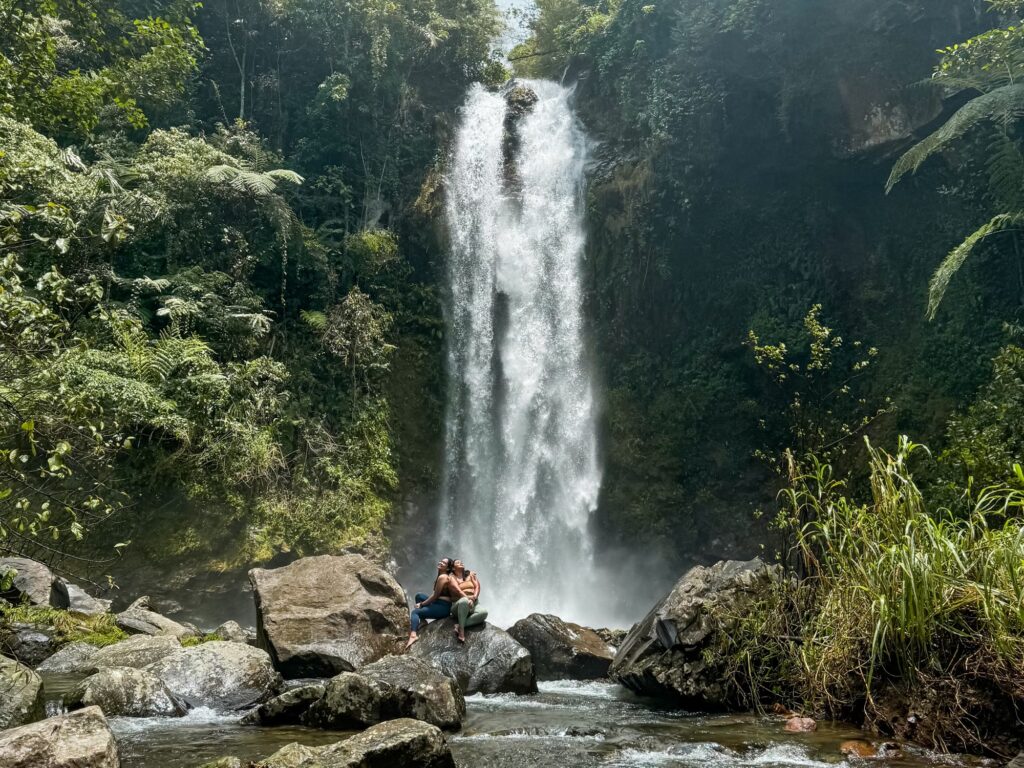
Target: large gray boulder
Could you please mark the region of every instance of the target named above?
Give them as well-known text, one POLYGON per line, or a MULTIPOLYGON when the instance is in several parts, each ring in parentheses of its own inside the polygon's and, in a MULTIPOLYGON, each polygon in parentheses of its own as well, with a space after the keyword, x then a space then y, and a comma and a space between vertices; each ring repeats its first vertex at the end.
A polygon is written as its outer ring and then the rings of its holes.
POLYGON ((102 712, 98 707, 90 707, 79 711, 0 732, 0 765, 4 768, 119 768, 120 764, 116 743, 102 712))
POLYGON ((506 632, 490 624, 466 629, 466 643, 459 643, 453 632, 453 623, 449 621, 435 621, 419 632, 419 640, 409 649, 409 655, 427 662, 446 676, 456 681, 464 695, 479 693, 504 693, 529 694, 537 691, 534 668, 530 653, 506 632))
POLYGON ((723 561, 709 567, 698 566, 687 572, 666 596, 638 623, 633 627, 620 646, 609 671, 609 677, 639 694, 671 698, 693 709, 722 709, 734 706, 736 693, 729 686, 721 665, 714 657, 714 650, 725 633, 729 633, 755 600, 782 578, 780 568, 755 559, 747 562, 723 561))
POLYGON ((129 668, 112 668, 103 670, 83 680, 65 700, 68 707, 74 709, 91 706, 99 706, 106 716, 145 717, 161 716, 178 717, 185 715, 188 707, 185 702, 173 694, 159 678, 145 670, 129 668))
POLYGON ((107 668, 119 667, 142 668, 182 650, 181 644, 176 637, 169 635, 160 636, 138 635, 99 649, 87 661, 88 669, 82 671, 94 671, 107 668))
POLYGON ((290 689, 276 696, 245 715, 242 722, 251 725, 270 726, 281 725, 300 724, 309 709, 324 696, 325 684, 315 683, 290 689))
POLYGON ((193 628, 179 623, 156 612, 151 609, 149 596, 144 596, 139 598, 124 611, 116 615, 115 620, 118 627, 130 634, 141 634, 153 636, 170 636, 180 639, 197 637, 199 633, 193 628))
POLYGON ((31 559, 16 557, 0 558, 0 578, 5 573, 12 571, 15 573, 12 584, 9 589, 0 593, 0 597, 15 604, 26 602, 31 605, 52 607, 65 609, 69 607, 69 596, 64 582, 54 575, 48 567, 31 559))
POLYGON ((413 719, 398 719, 376 725, 351 738, 334 745, 318 750, 316 755, 298 764, 297 768, 455 768, 455 764, 443 732, 438 727, 413 719))
POLYGON ((508 630, 509 634, 530 652, 538 680, 554 680, 565 679, 585 680, 605 678, 616 651, 593 630, 573 623, 565 622, 556 616, 535 613, 519 621, 508 630))
POLYGON ((192 706, 205 706, 220 710, 234 710, 248 707, 267 701, 281 688, 281 677, 274 669, 269 656, 263 651, 245 644, 221 641, 215 641, 180 650, 149 665, 145 669, 160 679, 172 693, 192 706))
POLYGON ((258 768, 297 768, 317 757, 323 748, 311 747, 292 742, 258 763, 258 768))
POLYGON ((397 717, 396 694, 390 685, 373 680, 356 673, 344 672, 329 680, 321 697, 315 702, 302 719, 305 724, 314 727, 333 730, 352 730, 364 728, 397 717))
POLYGON ((303 558, 281 569, 253 569, 249 574, 257 606, 257 644, 270 653, 276 667, 288 678, 326 677, 353 670, 392 652, 408 632, 409 616, 405 593, 396 580, 385 570, 359 554, 303 558))
POLYGON ((359 674, 377 682, 390 685, 395 694, 398 717, 406 717, 424 721, 443 729, 458 730, 467 712, 463 694, 454 680, 444 675, 422 660, 407 655, 386 657, 360 668, 359 674))
POLYGON ((73 583, 63 581, 66 590, 69 598, 69 610, 91 616, 109 613, 113 600, 96 598, 88 594, 84 589, 73 583))
POLYGON ((39 675, 28 667, 16 661, 0 656, 0 730, 27 724, 43 717, 45 704, 42 680, 39 675))

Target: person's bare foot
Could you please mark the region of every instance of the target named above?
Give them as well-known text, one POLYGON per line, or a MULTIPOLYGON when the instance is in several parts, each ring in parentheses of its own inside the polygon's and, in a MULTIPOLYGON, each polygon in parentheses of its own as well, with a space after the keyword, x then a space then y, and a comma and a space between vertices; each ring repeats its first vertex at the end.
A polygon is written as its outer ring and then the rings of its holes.
POLYGON ((408 651, 415 642, 419 639, 417 635, 411 635, 408 640, 404 648, 404 651, 408 651))
POLYGON ((457 629, 456 634, 457 638, 460 643, 465 643, 466 641, 464 631, 462 631, 461 627, 457 629))

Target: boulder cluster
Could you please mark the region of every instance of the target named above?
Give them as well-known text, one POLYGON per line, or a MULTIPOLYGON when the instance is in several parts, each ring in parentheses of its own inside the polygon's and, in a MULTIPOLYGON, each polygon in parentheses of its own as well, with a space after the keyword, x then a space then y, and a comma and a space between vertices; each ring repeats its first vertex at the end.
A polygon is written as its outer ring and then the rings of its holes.
MULTIPOLYGON (((128 637, 103 647, 85 642, 62 642, 59 634, 40 626, 6 626, 0 666, 0 764, 6 766, 46 765, 50 768, 112 768, 118 765, 117 747, 106 717, 181 717, 197 706, 237 714, 243 724, 254 726, 298 725, 357 734, 325 748, 291 744, 258 764, 265 768, 331 766, 454 766, 444 733, 460 730, 466 714, 465 696, 475 694, 532 694, 539 680, 612 678, 638 693, 682 700, 704 709, 729 706, 729 696, 707 651, 762 586, 781 576, 759 560, 691 569, 630 633, 582 627, 551 615, 531 614, 506 631, 489 624, 468 630, 465 644, 457 642, 448 620, 427 624, 408 653, 401 653, 410 622, 405 592, 388 570, 357 554, 303 558, 283 567, 249 572, 258 614, 254 632, 230 621, 210 633, 163 615, 144 596, 106 619, 128 637), (55 674, 80 680, 62 699, 66 713, 44 719, 46 678, 55 674)), ((18 558, 0 559, 0 568, 17 572, 4 599, 12 603, 58 608, 83 616, 108 614, 110 604, 57 577, 42 564, 18 558)), ((242 766, 235 758, 225 758, 209 766, 242 766)))

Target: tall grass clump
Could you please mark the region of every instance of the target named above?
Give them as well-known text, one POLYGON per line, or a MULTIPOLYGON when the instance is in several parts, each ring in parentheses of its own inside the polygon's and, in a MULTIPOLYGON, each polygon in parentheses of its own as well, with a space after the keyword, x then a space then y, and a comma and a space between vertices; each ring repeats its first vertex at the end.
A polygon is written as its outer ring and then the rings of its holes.
POLYGON ((945 727, 958 732, 955 743, 972 746, 967 698, 958 694, 964 684, 981 685, 1012 702, 1024 696, 1024 495, 1007 484, 977 491, 965 487, 958 508, 931 507, 911 473, 911 465, 926 449, 903 437, 893 455, 866 443, 870 474, 870 494, 858 501, 829 465, 810 457, 801 463, 789 457, 789 483, 779 496, 782 503, 778 523, 789 539, 792 586, 772 596, 743 623, 735 651, 747 661, 736 666, 751 697, 762 701, 769 690, 823 713, 846 717, 861 707, 870 717, 879 691, 940 689, 952 692, 947 717, 962 721, 945 727), (759 683, 773 675, 767 664, 782 675, 769 687, 759 683))

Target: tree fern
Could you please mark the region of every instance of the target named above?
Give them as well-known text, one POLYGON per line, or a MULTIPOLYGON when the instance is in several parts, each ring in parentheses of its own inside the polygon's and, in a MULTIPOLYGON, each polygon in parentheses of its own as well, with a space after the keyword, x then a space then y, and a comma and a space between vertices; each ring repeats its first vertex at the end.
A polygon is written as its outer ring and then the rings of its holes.
POLYGON ((886 185, 887 194, 907 173, 915 173, 928 158, 945 149, 972 129, 985 122, 999 122, 1005 125, 1024 116, 1024 84, 1003 86, 971 100, 959 110, 940 128, 906 152, 895 164, 886 185))
POLYGON ((1024 211, 1024 158, 1017 143, 1003 130, 996 130, 988 149, 987 168, 989 175, 989 188, 1000 209, 1004 211, 1024 211))
POLYGON ((933 320, 952 278, 981 243, 989 236, 1024 225, 1024 212, 998 214, 977 230, 950 252, 931 278, 929 290, 928 318, 933 320))

